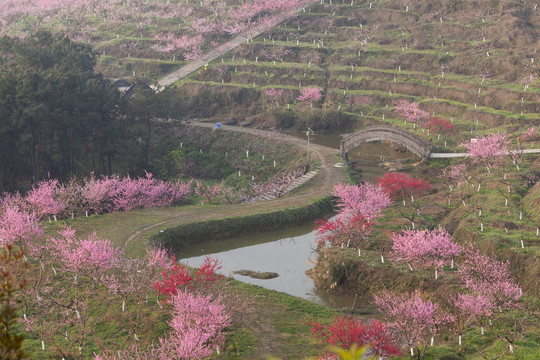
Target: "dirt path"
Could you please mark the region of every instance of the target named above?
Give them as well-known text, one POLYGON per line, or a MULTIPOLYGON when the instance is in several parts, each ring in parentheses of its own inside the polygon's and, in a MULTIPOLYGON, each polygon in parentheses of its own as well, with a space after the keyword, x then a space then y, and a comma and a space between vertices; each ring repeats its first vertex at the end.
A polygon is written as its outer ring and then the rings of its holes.
MULTIPOLYGON (((250 204, 223 205, 217 206, 199 206, 195 205, 175 208, 169 208, 141 210, 133 213, 141 217, 140 221, 133 221, 133 216, 126 216, 122 214, 110 214, 117 217, 114 222, 114 226, 126 229, 117 235, 116 243, 120 243, 122 249, 130 253, 147 245, 147 239, 153 234, 163 229, 191 222, 200 221, 272 211, 288 207, 307 205, 316 199, 330 195, 335 184, 347 182, 348 178, 340 164, 342 160, 338 155, 339 150, 315 144, 310 144, 310 152, 312 157, 318 164, 318 172, 313 178, 306 182, 301 190, 290 195, 266 201, 260 201, 250 204)), ((266 136, 266 132, 261 130, 222 125, 222 131, 232 131, 261 136, 266 136)), ((307 141, 291 136, 282 134, 280 140, 307 150, 307 141)), ((202 127, 214 128, 215 124, 195 122, 191 125, 202 127)))
POLYGON ((248 39, 253 38, 265 32, 269 29, 276 26, 286 20, 294 16, 298 12, 306 7, 318 2, 318 0, 307 0, 302 5, 297 8, 284 13, 272 19, 266 27, 253 31, 245 32, 240 34, 231 40, 206 54, 205 59, 195 60, 175 71, 167 75, 158 81, 158 91, 171 85, 197 70, 206 64, 211 62, 242 44, 246 42, 248 39))

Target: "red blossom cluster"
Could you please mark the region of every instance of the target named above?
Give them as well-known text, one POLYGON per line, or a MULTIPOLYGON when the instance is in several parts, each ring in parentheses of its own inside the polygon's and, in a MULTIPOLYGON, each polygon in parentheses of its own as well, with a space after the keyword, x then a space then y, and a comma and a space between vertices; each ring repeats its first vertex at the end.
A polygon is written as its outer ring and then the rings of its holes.
POLYGON ((354 343, 360 346, 369 345, 367 356, 375 358, 385 358, 401 355, 399 347, 394 338, 387 329, 384 323, 374 320, 368 324, 364 324, 356 318, 352 317, 336 316, 330 324, 323 324, 316 321, 306 322, 313 336, 321 346, 325 347, 329 346, 338 346, 342 348, 350 348, 354 343))
POLYGON ((431 132, 439 134, 445 134, 451 132, 454 127, 454 125, 445 119, 438 117, 434 117, 429 120, 429 121, 426 126, 430 129, 431 132))
POLYGON ((400 198, 404 201, 406 197, 422 194, 430 188, 429 182, 420 178, 414 178, 408 174, 396 172, 389 172, 383 177, 377 178, 377 182, 387 193, 393 200, 400 198))
POLYGON ((162 272, 162 279, 158 280, 154 285, 155 289, 162 295, 169 297, 176 294, 180 291, 188 289, 188 290, 192 290, 196 287, 205 287, 225 278, 216 272, 221 268, 220 261, 207 256, 202 264, 196 270, 190 270, 187 266, 172 259, 172 266, 168 269, 162 272))
POLYGON ((324 247, 328 244, 335 246, 335 245, 359 247, 363 240, 371 234, 372 227, 374 223, 367 221, 363 215, 356 213, 350 216, 344 215, 338 215, 330 219, 320 219, 315 222, 315 228, 318 247, 324 247))

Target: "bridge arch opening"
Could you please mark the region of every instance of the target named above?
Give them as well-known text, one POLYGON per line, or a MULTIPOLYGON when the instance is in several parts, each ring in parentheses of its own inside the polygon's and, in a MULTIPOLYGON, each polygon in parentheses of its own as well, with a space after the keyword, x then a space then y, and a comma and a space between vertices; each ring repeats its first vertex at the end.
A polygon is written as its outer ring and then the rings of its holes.
POLYGON ((421 158, 423 160, 428 160, 431 148, 431 144, 430 144, 410 133, 395 127, 381 125, 368 127, 355 133, 344 136, 340 143, 341 156, 348 162, 348 155, 351 150, 362 144, 379 141, 388 141, 404 147, 421 158))

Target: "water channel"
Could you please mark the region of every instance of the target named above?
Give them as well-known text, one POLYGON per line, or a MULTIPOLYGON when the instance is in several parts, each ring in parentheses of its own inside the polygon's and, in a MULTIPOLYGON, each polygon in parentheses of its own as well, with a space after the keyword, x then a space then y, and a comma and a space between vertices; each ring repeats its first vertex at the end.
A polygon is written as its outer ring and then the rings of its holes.
MULTIPOLYGON (((314 233, 312 224, 271 232, 203 243, 184 248, 175 255, 190 266, 199 266, 208 254, 221 261, 222 268, 221 273, 231 276, 238 280, 294 295, 320 304, 337 308, 351 308, 354 302, 355 308, 364 307, 370 308, 367 299, 355 299, 354 297, 331 294, 326 291, 316 288, 312 279, 306 275, 306 271, 313 268, 316 256, 313 250, 316 246, 314 233), (279 274, 277 278, 262 280, 232 273, 239 270, 248 270, 260 272, 274 272, 279 274)), ((349 159, 361 172, 363 181, 369 181, 374 182, 377 176, 381 176, 388 170, 399 169, 403 167, 403 163, 412 156, 409 152, 400 151, 390 145, 381 143, 363 144, 349 154, 349 159)), ((313 142, 339 149, 339 136, 315 136, 313 142)))

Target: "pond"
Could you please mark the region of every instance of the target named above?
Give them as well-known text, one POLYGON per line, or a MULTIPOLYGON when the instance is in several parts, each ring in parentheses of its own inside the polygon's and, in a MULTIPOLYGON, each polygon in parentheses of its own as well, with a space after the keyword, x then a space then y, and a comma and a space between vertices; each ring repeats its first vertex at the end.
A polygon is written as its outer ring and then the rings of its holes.
MULTIPOLYGON (((316 288, 312 279, 306 275, 306 271, 313 268, 316 255, 313 250, 316 246, 315 235, 312 225, 306 225, 265 233, 209 242, 184 248, 176 254, 177 258, 191 266, 199 266, 209 254, 220 261, 222 266, 221 273, 231 276, 240 281, 261 286, 268 289, 280 291, 324 305, 339 308, 350 308, 354 301, 354 297, 340 296, 316 288), (259 272, 275 272, 280 276, 270 279, 259 279, 232 273, 239 270, 249 270, 259 272)), ((360 305, 360 300, 357 299, 356 305, 360 305)))

